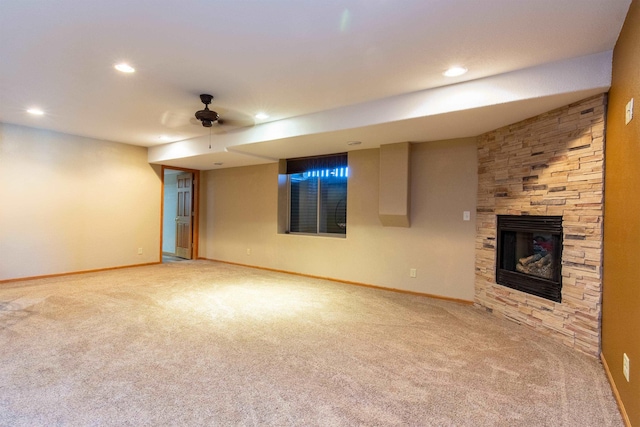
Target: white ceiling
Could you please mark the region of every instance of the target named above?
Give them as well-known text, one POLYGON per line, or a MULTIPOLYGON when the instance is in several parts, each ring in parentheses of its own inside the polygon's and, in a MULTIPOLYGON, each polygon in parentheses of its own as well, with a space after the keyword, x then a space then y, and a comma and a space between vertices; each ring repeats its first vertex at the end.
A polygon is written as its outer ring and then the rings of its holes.
POLYGON ((0 0, 0 121, 149 147, 150 162, 200 169, 262 163, 274 159, 349 150, 346 140, 362 140, 358 149, 407 140, 418 141, 472 136, 609 89, 611 54, 631 0, 217 0, 106 0, 0 0), (214 94, 213 108, 224 118, 255 122, 251 128, 224 126, 209 130, 189 121, 200 107, 199 93, 214 94), (463 77, 447 78, 441 73, 451 65, 462 65, 470 70, 463 77), (126 60, 138 71, 127 75, 114 71, 113 65, 126 60), (35 105, 47 113, 35 118, 24 111, 35 105), (266 124, 252 118, 262 110, 271 115, 266 124), (159 135, 168 135, 174 143, 159 140, 159 135))

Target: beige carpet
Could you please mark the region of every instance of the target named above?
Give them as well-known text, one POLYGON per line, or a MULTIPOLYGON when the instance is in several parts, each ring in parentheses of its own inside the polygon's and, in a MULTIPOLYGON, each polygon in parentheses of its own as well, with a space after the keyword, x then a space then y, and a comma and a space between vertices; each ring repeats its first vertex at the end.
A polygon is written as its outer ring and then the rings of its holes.
POLYGON ((600 362, 513 323, 500 320, 474 307, 414 296, 204 261, 188 261, 0 285, 0 426, 201 425, 216 426, 387 426, 619 426, 623 425, 600 362))

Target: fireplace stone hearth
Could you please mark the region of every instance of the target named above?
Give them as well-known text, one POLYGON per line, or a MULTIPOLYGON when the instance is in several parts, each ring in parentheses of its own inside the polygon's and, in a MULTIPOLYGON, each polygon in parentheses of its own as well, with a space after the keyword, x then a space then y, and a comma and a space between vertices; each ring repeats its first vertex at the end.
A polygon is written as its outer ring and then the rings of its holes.
MULTIPOLYGON (((602 94, 482 135, 478 137, 478 193, 476 235, 476 257, 475 304, 497 315, 517 322, 559 339, 567 345, 594 356, 599 355, 602 283, 603 171, 606 94, 602 94), (561 218, 562 230, 559 236, 561 250, 557 270, 561 291, 559 298, 549 299, 501 284, 497 275, 500 259, 497 254, 498 246, 502 243, 498 234, 498 216, 552 216, 561 218)), ((532 262, 537 264, 537 276, 544 276, 544 252, 538 250, 539 259, 526 259, 537 254, 533 251, 519 257, 514 268, 519 273, 517 265, 522 257, 521 269, 526 269, 532 262)), ((531 236, 532 246, 535 239, 531 236)))

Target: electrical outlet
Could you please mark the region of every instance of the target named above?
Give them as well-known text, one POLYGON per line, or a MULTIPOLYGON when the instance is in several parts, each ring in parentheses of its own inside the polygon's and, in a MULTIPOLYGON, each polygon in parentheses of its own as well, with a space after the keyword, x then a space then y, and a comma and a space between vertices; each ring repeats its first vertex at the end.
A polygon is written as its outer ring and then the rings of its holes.
POLYGON ((463 220, 466 221, 470 221, 470 211, 463 211, 463 220))
POLYGON ((633 116, 634 99, 632 97, 629 102, 626 104, 625 111, 625 124, 627 124, 632 120, 633 116))
POLYGON ((411 268, 409 274, 410 277, 412 278, 416 278, 417 276, 417 270, 415 268, 411 268))
POLYGON ((249 248, 247 248, 246 253, 247 255, 251 255, 251 249, 249 248))
POLYGON ((623 355, 623 374, 628 383, 630 380, 630 362, 629 358, 625 352, 623 355))
POLYGON ((143 248, 138 248, 138 255, 142 255, 143 253, 143 248))

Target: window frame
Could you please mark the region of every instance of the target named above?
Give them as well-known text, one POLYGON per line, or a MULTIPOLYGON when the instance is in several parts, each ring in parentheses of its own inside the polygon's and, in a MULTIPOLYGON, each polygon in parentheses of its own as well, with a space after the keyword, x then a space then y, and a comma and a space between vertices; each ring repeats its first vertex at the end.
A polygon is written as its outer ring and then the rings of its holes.
MULTIPOLYGON (((301 173, 313 173, 312 171, 300 172, 296 171, 295 173, 288 173, 286 176, 287 211, 286 234, 327 237, 346 238, 347 232, 347 209, 345 206, 345 225, 344 232, 339 233, 333 232, 320 231, 322 227, 321 225, 323 209, 326 209, 322 200, 323 196, 323 185, 321 173, 316 170, 317 176, 311 176, 317 180, 316 197, 316 204, 315 233, 307 232, 291 231, 292 211, 292 176, 301 173)), ((338 170, 343 168, 345 172, 344 176, 345 180, 345 202, 348 195, 348 182, 349 170, 347 165, 329 168, 329 170, 338 170)))

